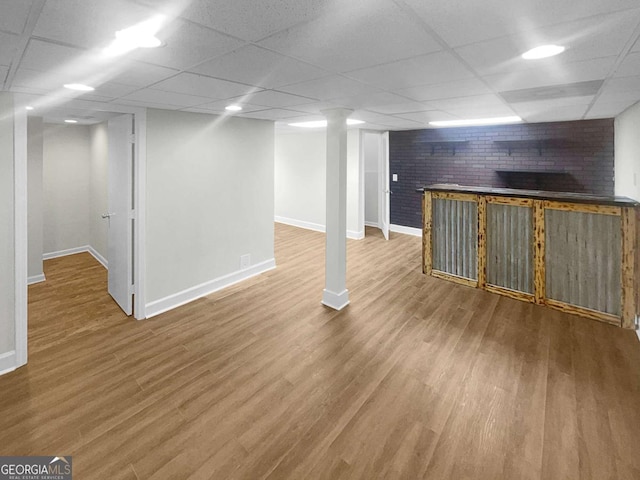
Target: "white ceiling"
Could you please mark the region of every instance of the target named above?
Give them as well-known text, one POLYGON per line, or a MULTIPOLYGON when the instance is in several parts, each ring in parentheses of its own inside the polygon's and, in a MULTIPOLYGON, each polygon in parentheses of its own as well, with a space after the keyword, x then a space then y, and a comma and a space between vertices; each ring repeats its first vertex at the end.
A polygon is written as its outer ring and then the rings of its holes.
POLYGON ((368 128, 391 129, 424 128, 431 120, 518 115, 531 122, 613 117, 640 100, 640 3, 636 0, 501 0, 429 2, 417 0, 0 0, 0 82, 4 89, 22 94, 53 119, 71 111, 80 99, 95 112, 117 110, 116 105, 153 107, 215 114, 224 112, 224 107, 232 102, 246 106, 239 116, 275 120, 279 124, 321 118, 320 110, 335 106, 354 108, 353 118, 365 120, 368 128), (159 49, 140 49, 113 60, 101 54, 116 32, 161 13, 167 15, 167 23, 157 35, 165 44, 159 49), (598 91, 576 96, 552 98, 535 96, 535 90, 559 86, 588 81, 603 81, 598 91), (567 52, 551 59, 532 61, 521 60, 520 53, 544 43, 565 44, 567 52), (96 91, 81 95, 61 88, 63 83, 86 83, 96 87, 96 91), (532 88, 532 98, 511 94, 509 98, 525 98, 510 104, 499 94, 532 88))

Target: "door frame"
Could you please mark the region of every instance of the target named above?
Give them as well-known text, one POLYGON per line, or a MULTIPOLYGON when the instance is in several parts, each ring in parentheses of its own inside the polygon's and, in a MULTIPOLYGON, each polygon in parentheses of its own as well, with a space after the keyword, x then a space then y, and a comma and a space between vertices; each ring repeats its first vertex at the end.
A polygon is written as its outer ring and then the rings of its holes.
MULTIPOLYGON (((15 369, 25 365, 28 360, 28 330, 27 269, 28 257, 27 200, 27 115, 25 106, 33 102, 33 97, 14 93, 14 178, 15 290, 15 369)), ((134 319, 141 320, 146 318, 145 278, 146 270, 145 254, 146 236, 146 154, 147 108, 107 104, 81 100, 74 100, 64 103, 67 107, 71 108, 133 114, 135 123, 135 154, 134 185, 136 212, 134 232, 134 319)))
MULTIPOLYGON (((366 202, 365 187, 366 189, 365 154, 364 141, 366 134, 373 134, 377 137, 378 145, 378 187, 377 192, 378 212, 377 225, 374 227, 382 230, 382 210, 383 200, 382 195, 385 195, 382 178, 383 174, 382 164, 384 155, 383 150, 383 134, 389 132, 386 130, 360 129, 360 159, 361 173, 360 180, 361 216, 364 220, 365 226, 374 226, 367 222, 365 214, 366 202)), ((391 231, 391 224, 389 221, 389 231, 391 231)))
POLYGON ((378 214, 379 224, 385 238, 389 240, 391 231, 390 210, 390 196, 391 192, 390 171, 389 146, 389 130, 380 132, 379 141, 379 179, 380 183, 378 191, 379 195, 379 205, 378 214), (385 224, 386 226, 386 235, 385 232, 385 224))

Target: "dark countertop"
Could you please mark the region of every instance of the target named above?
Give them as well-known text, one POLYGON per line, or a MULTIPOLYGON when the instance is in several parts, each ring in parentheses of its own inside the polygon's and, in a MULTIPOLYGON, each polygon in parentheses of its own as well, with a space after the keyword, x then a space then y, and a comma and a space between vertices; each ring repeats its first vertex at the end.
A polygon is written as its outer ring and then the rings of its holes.
POLYGON ((590 204, 608 205, 626 207, 634 207, 640 205, 640 202, 627 197, 611 196, 602 196, 586 194, 566 192, 559 192, 528 190, 501 188, 482 187, 464 186, 453 184, 432 184, 416 190, 420 192, 428 191, 479 194, 509 197, 540 199, 548 200, 590 204))

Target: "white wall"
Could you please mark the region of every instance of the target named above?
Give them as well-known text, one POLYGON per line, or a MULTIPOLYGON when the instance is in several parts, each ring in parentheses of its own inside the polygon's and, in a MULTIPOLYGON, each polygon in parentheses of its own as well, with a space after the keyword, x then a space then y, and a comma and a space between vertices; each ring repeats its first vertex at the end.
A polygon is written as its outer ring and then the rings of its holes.
POLYGON ((43 187, 44 195, 43 248, 45 254, 90 245, 90 168, 91 164, 90 131, 88 126, 45 124, 44 131, 43 158, 43 187))
POLYGON ((98 253, 108 261, 107 255, 108 227, 108 220, 102 219, 101 215, 108 212, 108 128, 107 123, 101 123, 90 127, 90 203, 89 233, 90 244, 98 253))
POLYGON ((361 133, 359 129, 350 129, 347 133, 347 236, 350 238, 360 239, 364 238, 364 195, 361 194, 361 186, 364 182, 364 170, 361 165, 360 147, 361 149, 360 135, 361 133))
POLYGON ((615 172, 615 194, 621 196, 626 196, 640 201, 640 103, 637 103, 615 118, 615 125, 614 129, 615 133, 615 164, 614 168, 615 172))
POLYGON ((233 117, 222 118, 210 115, 149 109, 147 115, 146 289, 147 315, 172 307, 189 300, 205 289, 240 276, 240 255, 250 254, 252 268, 259 270, 273 262, 274 254, 273 222, 274 212, 274 129, 273 122, 233 117))
MULTIPOLYGON (((312 132, 278 133, 275 137, 275 220, 308 228, 324 231, 326 219, 326 130, 312 132)), ((347 148, 347 235, 352 238, 362 238, 364 234, 364 216, 360 188, 360 130, 351 128, 348 132, 347 148)))
POLYGON ((28 277, 33 280, 43 275, 43 177, 43 121, 41 117, 28 117, 28 144, 27 148, 28 156, 27 164, 28 170, 28 277))
POLYGON ((363 149, 365 176, 365 223, 377 226, 379 225, 379 202, 380 164, 381 146, 379 133, 371 133, 363 132, 363 149))
POLYGON ((15 207, 14 188, 14 114, 13 97, 10 93, 0 92, 0 366, 2 371, 6 367, 2 361, 6 354, 15 350, 15 241, 15 228, 14 211, 15 207))

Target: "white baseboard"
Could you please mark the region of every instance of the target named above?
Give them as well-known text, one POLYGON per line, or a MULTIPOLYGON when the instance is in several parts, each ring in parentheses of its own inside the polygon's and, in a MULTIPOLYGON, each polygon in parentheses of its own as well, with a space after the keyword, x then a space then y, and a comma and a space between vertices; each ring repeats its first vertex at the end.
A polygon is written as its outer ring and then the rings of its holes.
POLYGON ((92 255, 95 259, 107 269, 108 269, 108 264, 107 260, 90 245, 84 245, 86 246, 77 247, 69 249, 53 252, 43 254, 43 260, 47 260, 76 254, 81 253, 88 253, 92 255))
POLYGON ((640 330, 636 330, 636 334, 637 334, 639 341, 640 339, 640 330))
POLYGON ((271 259, 249 267, 209 281, 147 304, 145 310, 147 319, 181 306, 205 296, 260 274, 276 268, 275 259, 271 259))
POLYGON ((0 375, 12 372, 17 368, 17 359, 15 350, 0 355, 0 375))
POLYGON ((91 246, 89 246, 88 249, 88 253, 89 253, 100 263, 101 263, 104 268, 108 270, 108 261, 95 249, 91 246))
POLYGON ((28 279, 27 284, 30 285, 40 283, 46 281, 46 279, 44 273, 42 274, 36 275, 28 277, 28 279))
POLYGON ((422 230, 419 228, 410 227, 398 225, 391 224, 390 227, 390 231, 392 232, 404 234, 421 237, 422 235, 422 230))
POLYGON ((350 302, 349 297, 349 292, 345 289, 342 293, 337 293, 324 289, 323 292, 322 304, 331 308, 335 310, 341 310, 347 306, 350 302))
MULTIPOLYGON (((326 227, 323 225, 305 221, 283 217, 275 216, 274 219, 275 222, 306 229, 324 233, 326 232, 326 227)), ((357 240, 363 239, 365 235, 363 231, 357 231, 347 230, 346 234, 347 238, 357 240)))
POLYGON ((375 222, 369 222, 365 221, 364 224, 364 225, 369 227, 380 228, 379 224, 375 222))
POLYGON ((43 260, 47 260, 76 254, 80 253, 89 252, 89 245, 77 247, 43 254, 43 260))
POLYGON ((320 232, 325 233, 326 229, 325 225, 318 224, 310 222, 288 218, 287 217, 275 216, 274 218, 275 222, 297 227, 306 229, 320 232))

